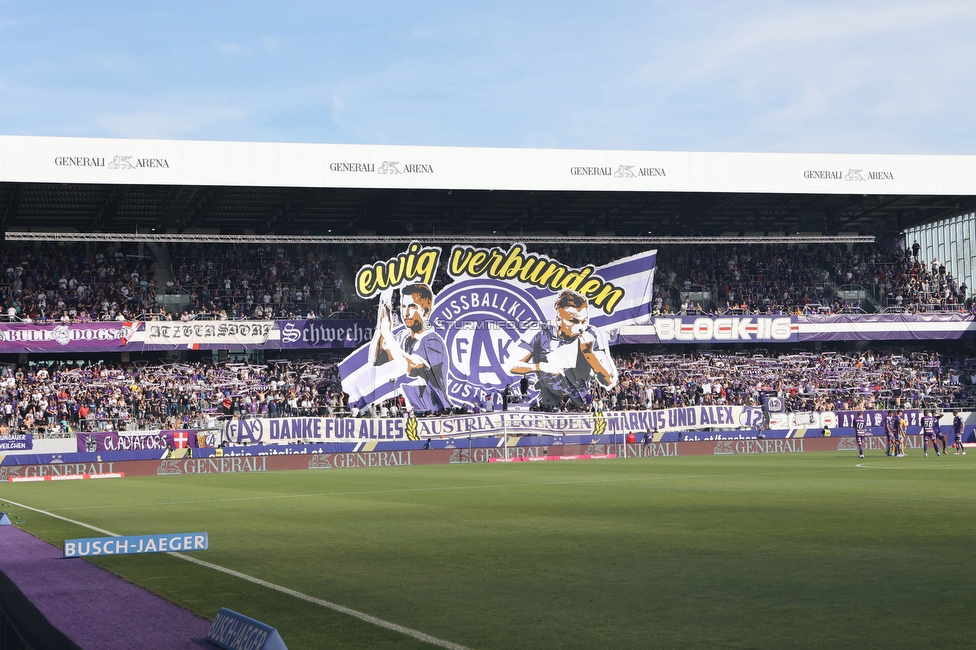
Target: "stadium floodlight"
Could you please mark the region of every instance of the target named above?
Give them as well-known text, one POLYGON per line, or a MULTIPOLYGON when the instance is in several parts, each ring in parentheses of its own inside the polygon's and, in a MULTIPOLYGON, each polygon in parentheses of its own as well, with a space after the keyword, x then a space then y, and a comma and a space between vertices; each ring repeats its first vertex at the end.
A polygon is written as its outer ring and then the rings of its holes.
POLYGON ((516 241, 527 244, 705 245, 718 244, 835 244, 875 243, 875 236, 858 234, 819 235, 743 235, 691 236, 643 235, 639 236, 531 235, 510 234, 454 235, 416 233, 409 235, 304 235, 177 233, 94 233, 27 231, 9 231, 4 234, 5 241, 148 243, 268 244, 400 244, 416 240, 432 244, 504 244, 516 241))

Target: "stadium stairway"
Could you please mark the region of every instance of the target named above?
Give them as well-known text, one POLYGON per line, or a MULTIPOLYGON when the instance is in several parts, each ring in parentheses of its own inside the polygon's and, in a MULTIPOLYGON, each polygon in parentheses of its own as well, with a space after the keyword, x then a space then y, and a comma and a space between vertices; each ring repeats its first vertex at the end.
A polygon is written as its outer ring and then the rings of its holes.
POLYGON ((179 290, 167 288, 167 282, 172 279, 173 273, 167 247, 159 244, 149 243, 149 247, 156 259, 155 268, 155 278, 157 282, 157 303, 168 311, 175 312, 181 312, 188 308, 190 302, 188 296, 179 290))
POLYGON ((357 269, 350 268, 347 262, 342 256, 338 256, 335 261, 336 271, 337 276, 341 279, 342 285, 342 289, 334 296, 334 300, 348 302, 352 310, 359 312, 371 310, 370 302, 362 299, 358 296, 355 290, 355 273, 357 269))

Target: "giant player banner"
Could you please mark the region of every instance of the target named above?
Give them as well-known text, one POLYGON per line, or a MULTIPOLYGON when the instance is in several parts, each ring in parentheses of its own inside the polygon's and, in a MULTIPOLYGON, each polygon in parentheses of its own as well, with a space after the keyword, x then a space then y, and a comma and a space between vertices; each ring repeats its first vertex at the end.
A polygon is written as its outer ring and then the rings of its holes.
POLYGON ((343 389, 350 397, 350 403, 360 408, 400 395, 416 414, 441 413, 459 406, 472 406, 492 395, 508 392, 526 402, 556 408, 565 405, 580 407, 590 400, 598 387, 611 388, 617 383, 617 371, 607 343, 620 327, 646 321, 650 315, 656 251, 647 251, 600 266, 573 267, 543 255, 528 252, 523 244, 489 248, 456 245, 449 253, 445 270, 450 282, 435 295, 432 288, 443 250, 414 242, 396 257, 360 267, 355 282, 357 294, 364 299, 379 297, 376 324, 371 341, 348 356, 339 366, 343 389))

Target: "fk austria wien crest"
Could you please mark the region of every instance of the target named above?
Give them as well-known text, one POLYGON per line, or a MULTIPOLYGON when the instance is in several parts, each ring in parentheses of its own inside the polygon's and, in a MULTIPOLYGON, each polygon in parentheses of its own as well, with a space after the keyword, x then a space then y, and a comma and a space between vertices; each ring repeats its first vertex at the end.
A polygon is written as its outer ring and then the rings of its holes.
POLYGON ((656 251, 648 251, 601 265, 572 266, 530 250, 523 244, 488 248, 455 245, 449 252, 414 241, 400 255, 363 266, 356 275, 356 291, 361 298, 377 300, 376 324, 371 341, 348 356, 339 366, 344 391, 350 396, 350 404, 362 408, 393 398, 402 398, 416 414, 429 414, 500 401, 502 394, 543 408, 571 404, 581 408, 602 390, 617 384, 617 371, 609 351, 608 336, 623 326, 649 320, 656 251), (444 256, 446 273, 437 274, 444 256), (434 283, 446 277, 444 286, 434 283))

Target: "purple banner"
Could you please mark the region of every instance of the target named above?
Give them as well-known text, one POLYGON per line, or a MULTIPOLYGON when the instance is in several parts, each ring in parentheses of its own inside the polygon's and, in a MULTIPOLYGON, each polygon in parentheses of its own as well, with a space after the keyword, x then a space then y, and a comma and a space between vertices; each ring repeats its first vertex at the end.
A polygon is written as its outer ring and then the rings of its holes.
POLYGON ((196 430, 163 430, 161 431, 146 431, 130 434, 114 432, 78 433, 76 437, 78 452, 96 453, 100 452, 156 450, 164 451, 169 448, 197 447, 196 430))
POLYGON ((45 325, 0 323, 0 352, 11 353, 114 351, 124 349, 134 330, 131 323, 112 322, 114 323, 88 323, 45 325))
POLYGON ((33 449, 32 434, 26 434, 22 435, 12 435, 0 437, 0 452, 7 451, 25 451, 33 449))
POLYGON ((976 328, 973 315, 965 313, 927 314, 879 314, 808 316, 799 317, 800 332, 799 341, 804 342, 815 341, 864 340, 862 341, 973 339, 976 328))
MULTIPOLYGON (((885 421, 888 411, 878 410, 873 411, 860 411, 865 415, 866 427, 883 429, 885 421)), ((858 411, 837 411, 837 426, 840 428, 853 428, 858 411)), ((917 410, 903 410, 904 415, 907 427, 917 427, 921 425, 921 411, 917 410)))
POLYGON ((375 322, 367 320, 282 320, 277 322, 280 333, 280 349, 335 348, 356 348, 370 341, 374 333, 375 322))

